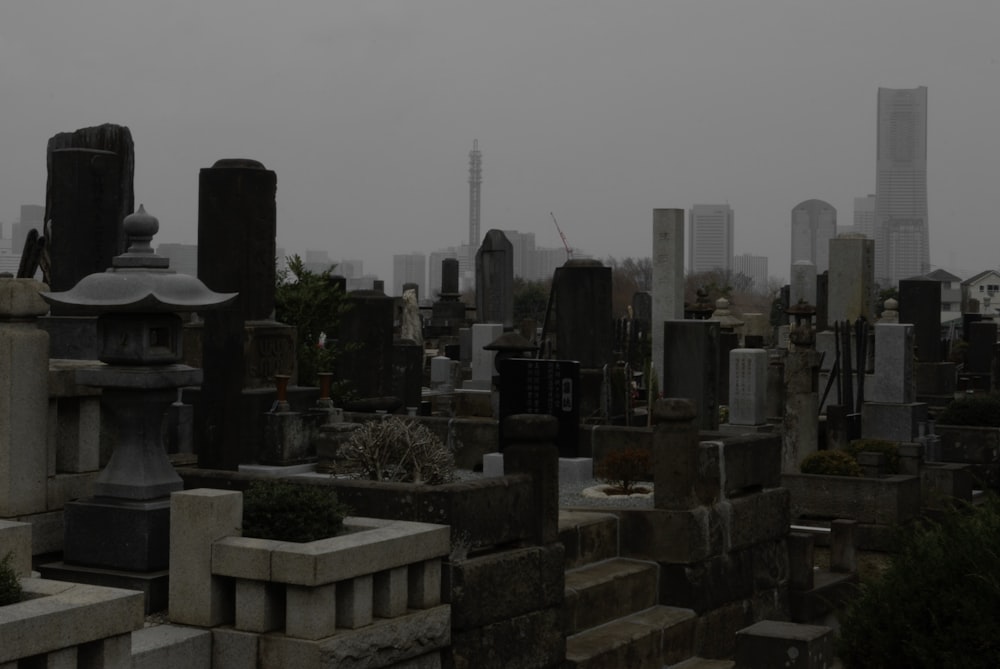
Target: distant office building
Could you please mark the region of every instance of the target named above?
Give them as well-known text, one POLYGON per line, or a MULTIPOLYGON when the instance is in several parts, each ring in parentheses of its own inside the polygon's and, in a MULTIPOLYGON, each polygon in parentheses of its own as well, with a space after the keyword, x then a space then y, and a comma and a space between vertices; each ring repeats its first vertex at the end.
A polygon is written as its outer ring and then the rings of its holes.
POLYGON ((928 273, 930 267, 929 256, 927 204, 927 87, 912 89, 878 89, 878 122, 875 245, 875 279, 882 287, 895 286, 900 279, 928 273))
POLYGON ((407 283, 417 284, 419 298, 427 297, 426 292, 427 281, 426 276, 426 266, 427 258, 424 254, 412 253, 412 254, 393 255, 393 285, 391 296, 401 296, 403 292, 403 285, 407 283))
MULTIPOLYGON (((326 272, 336 265, 329 255, 328 251, 316 250, 307 250, 304 261, 304 269, 315 274, 322 274, 326 272)), ((336 268, 333 272, 336 273, 336 268)))
POLYGON ((767 292, 768 270, 768 258, 764 256, 745 254, 734 255, 733 264, 734 279, 738 282, 741 274, 748 280, 747 289, 757 293, 763 293, 767 292))
POLYGON ((733 211, 729 205, 694 205, 689 214, 689 273, 697 273, 715 271, 731 272, 733 260, 733 211))
POLYGON ((175 272, 194 276, 198 276, 197 267, 197 244, 166 243, 157 244, 156 253, 169 259, 169 268, 175 272))
POLYGON ((842 231, 857 234, 861 234, 870 239, 875 239, 876 197, 873 193, 863 197, 854 197, 853 222, 852 229, 842 231))
POLYGON ((343 259, 335 266, 334 274, 350 279, 363 276, 363 261, 359 260, 349 260, 343 259))
POLYGON ((837 236, 837 220, 836 209, 827 202, 815 198, 800 203, 793 208, 791 214, 791 262, 810 261, 815 265, 817 274, 829 270, 829 241, 837 236))

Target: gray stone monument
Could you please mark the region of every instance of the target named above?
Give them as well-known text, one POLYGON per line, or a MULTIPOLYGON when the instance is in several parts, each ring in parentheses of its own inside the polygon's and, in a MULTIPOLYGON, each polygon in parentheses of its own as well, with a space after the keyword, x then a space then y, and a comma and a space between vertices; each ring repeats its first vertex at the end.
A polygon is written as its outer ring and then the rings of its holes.
MULTIPOLYGON (((653 209, 652 249, 653 247, 651 340, 652 358, 656 366, 662 366, 664 358, 664 320, 682 320, 684 315, 684 209, 653 209)), ((659 387, 663 388, 664 379, 662 369, 657 370, 659 387)))
POLYGON ((768 354, 765 349, 735 349, 729 352, 729 421, 730 425, 751 426, 759 426, 766 422, 768 354))
POLYGON ((809 260, 800 260, 793 263, 791 267, 790 290, 790 305, 795 305, 803 302, 816 306, 817 289, 816 282, 816 265, 809 260))
POLYGON ((876 286, 874 280, 874 241, 861 236, 843 235, 830 240, 830 262, 828 296, 828 323, 846 320, 853 322, 861 318, 873 323, 876 286))
POLYGON ((482 323, 501 323, 505 329, 513 329, 513 246, 502 231, 493 229, 487 232, 482 244, 476 254, 476 298, 477 320, 482 323))

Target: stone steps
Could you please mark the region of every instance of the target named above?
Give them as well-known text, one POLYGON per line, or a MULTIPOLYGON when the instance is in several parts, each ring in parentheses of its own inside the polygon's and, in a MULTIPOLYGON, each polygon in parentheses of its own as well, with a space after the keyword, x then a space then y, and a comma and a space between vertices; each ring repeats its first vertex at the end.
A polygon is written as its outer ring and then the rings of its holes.
POLYGON ((684 660, 691 657, 694 643, 696 616, 692 610, 663 606, 654 606, 649 608, 567 637, 565 667, 575 669, 616 669, 624 667, 631 669, 661 669, 664 665, 684 660))
POLYGON ((566 569, 571 569, 619 556, 618 530, 619 522, 616 515, 609 513, 582 511, 560 510, 558 523, 559 531, 559 539, 565 547, 565 559, 566 569))
POLYGON ((658 568, 655 563, 619 558, 615 558, 590 564, 567 571, 565 577, 564 618, 568 636, 656 605, 658 568))

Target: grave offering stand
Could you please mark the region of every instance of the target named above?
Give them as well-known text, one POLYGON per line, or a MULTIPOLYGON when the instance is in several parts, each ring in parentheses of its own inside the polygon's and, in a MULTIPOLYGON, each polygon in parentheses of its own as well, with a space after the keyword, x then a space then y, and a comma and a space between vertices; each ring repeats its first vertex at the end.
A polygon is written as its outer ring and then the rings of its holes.
POLYGON ((64 564, 54 565, 51 577, 58 578, 60 570, 82 569, 89 574, 89 582, 143 589, 147 594, 147 608, 157 609, 157 592, 164 591, 169 552, 169 494, 182 489, 184 484, 172 467, 161 439, 163 418, 180 387, 201 384, 202 370, 179 363, 182 357, 180 311, 201 311, 225 306, 237 296, 212 292, 197 278, 169 270, 169 259, 154 254, 149 242, 158 229, 158 220, 141 208, 123 220, 131 244, 127 252, 114 258, 107 272, 88 275, 69 291, 41 293, 48 304, 74 307, 75 312, 98 316, 99 359, 104 365, 77 370, 77 383, 103 388, 103 406, 115 424, 116 446, 111 458, 94 483, 94 496, 65 505, 64 564), (161 576, 140 577, 137 573, 150 574, 163 571, 161 576))

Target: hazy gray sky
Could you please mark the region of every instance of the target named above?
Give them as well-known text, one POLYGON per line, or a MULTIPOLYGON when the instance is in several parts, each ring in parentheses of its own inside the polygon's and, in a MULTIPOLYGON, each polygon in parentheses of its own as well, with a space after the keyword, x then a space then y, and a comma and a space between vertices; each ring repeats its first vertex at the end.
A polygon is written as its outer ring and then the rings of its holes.
POLYGON ((272 0, 90 0, 86 2, 35 0, 0 5, 0 221, 16 220, 20 203, 44 203, 46 141, 55 133, 110 121, 130 127, 136 144, 135 198, 162 221, 158 242, 196 241, 198 171, 221 158, 253 157, 278 173, 278 243, 290 252, 327 249, 333 259, 356 258, 391 282, 391 255, 461 244, 467 236, 467 155, 477 137, 483 154, 482 227, 536 232, 539 245, 560 246, 548 212, 554 211, 571 244, 598 257, 649 255, 652 209, 728 201, 735 211, 736 251, 768 255, 771 274, 788 277, 790 209, 805 198, 825 199, 837 208, 840 224, 851 224, 853 198, 875 191, 876 88, 928 86, 930 243, 932 264, 969 273, 996 266, 1000 239, 1000 2, 993 0, 701 0, 614 1, 272 0))

